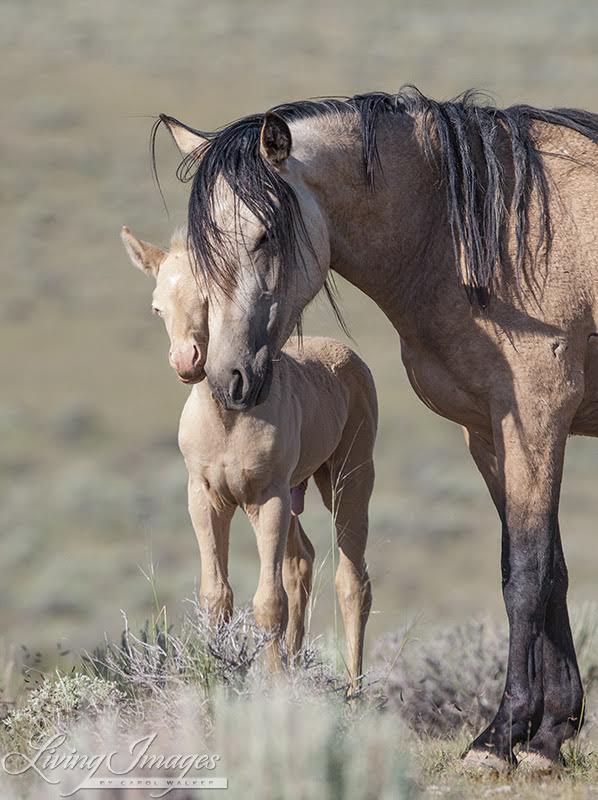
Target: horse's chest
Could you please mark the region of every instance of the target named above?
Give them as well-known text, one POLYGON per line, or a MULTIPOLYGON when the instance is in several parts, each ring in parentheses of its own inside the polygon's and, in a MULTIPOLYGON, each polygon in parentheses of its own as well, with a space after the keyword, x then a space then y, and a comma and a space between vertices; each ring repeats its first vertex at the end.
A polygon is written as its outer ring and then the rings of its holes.
POLYGON ((418 397, 434 412, 459 424, 479 430, 485 429, 488 424, 487 405, 483 394, 461 381, 444 366, 436 357, 422 350, 415 351, 402 339, 401 344, 402 358, 411 384, 418 397))

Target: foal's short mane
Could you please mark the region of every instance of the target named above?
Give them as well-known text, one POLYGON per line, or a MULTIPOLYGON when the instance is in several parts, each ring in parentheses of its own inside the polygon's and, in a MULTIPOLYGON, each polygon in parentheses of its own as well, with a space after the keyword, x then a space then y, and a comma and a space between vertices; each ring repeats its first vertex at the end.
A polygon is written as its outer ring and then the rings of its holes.
POLYGON ((186 226, 179 226, 174 231, 171 237, 169 248, 169 252, 179 253, 188 251, 188 232, 186 226))
MULTIPOLYGON (((383 169, 376 142, 376 127, 381 115, 407 114, 419 120, 424 151, 437 166, 446 201, 458 272, 473 300, 485 307, 497 266, 505 259, 504 239, 507 221, 513 215, 516 238, 515 277, 523 273, 529 252, 529 212, 532 196, 538 199, 539 229, 535 254, 543 247, 548 254, 553 234, 549 207, 550 189, 542 155, 534 138, 532 124, 537 121, 572 129, 598 144, 598 115, 581 110, 563 108, 544 110, 522 104, 499 110, 485 96, 471 90, 451 101, 438 102, 428 98, 410 85, 393 94, 379 92, 344 98, 306 100, 280 105, 272 109, 287 122, 336 114, 357 116, 361 127, 364 182, 373 191, 377 174, 383 169), (500 145, 506 136, 510 144, 512 187, 508 198, 500 145)), ((300 236, 309 244, 294 191, 259 154, 259 136, 264 117, 263 113, 242 118, 215 132, 195 131, 207 140, 204 146, 181 162, 178 173, 181 180, 192 180, 189 204, 189 243, 196 264, 207 280, 229 292, 235 282, 236 261, 223 256, 231 247, 218 224, 214 200, 217 181, 225 180, 238 202, 247 206, 267 231, 270 251, 278 255, 282 267, 279 281, 288 280, 296 264, 296 242, 300 236)))

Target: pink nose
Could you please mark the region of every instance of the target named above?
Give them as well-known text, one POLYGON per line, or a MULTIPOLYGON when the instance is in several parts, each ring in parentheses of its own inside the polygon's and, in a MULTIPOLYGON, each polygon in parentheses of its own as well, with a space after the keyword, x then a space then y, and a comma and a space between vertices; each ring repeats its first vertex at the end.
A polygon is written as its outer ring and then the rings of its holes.
POLYGON ((172 347, 169 353, 169 361, 172 366, 182 378, 195 376, 200 360, 200 350, 196 344, 179 347, 172 347))

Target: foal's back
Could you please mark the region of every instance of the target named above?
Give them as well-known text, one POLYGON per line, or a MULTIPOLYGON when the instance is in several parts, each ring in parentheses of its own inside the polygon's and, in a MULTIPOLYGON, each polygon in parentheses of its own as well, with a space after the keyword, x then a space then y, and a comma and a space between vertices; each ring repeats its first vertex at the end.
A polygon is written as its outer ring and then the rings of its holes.
POLYGON ((305 337, 300 340, 296 337, 292 337, 283 348, 282 362, 286 365, 291 377, 291 384, 300 392, 311 389, 305 396, 300 395, 296 398, 303 401, 305 411, 313 411, 318 419, 325 409, 340 418, 353 403, 363 412, 377 420, 377 402, 375 386, 372 375, 366 363, 348 346, 334 339, 326 337, 305 337), (315 396, 319 402, 312 401, 315 396))

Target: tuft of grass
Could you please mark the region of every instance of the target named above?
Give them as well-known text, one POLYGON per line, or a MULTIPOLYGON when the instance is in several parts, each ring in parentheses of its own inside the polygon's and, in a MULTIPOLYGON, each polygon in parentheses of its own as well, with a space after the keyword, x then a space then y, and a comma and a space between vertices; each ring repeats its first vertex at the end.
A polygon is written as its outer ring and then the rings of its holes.
POLYGON ((247 608, 238 610, 229 622, 215 626, 197 600, 193 600, 177 634, 167 627, 166 613, 161 611, 151 623, 147 622, 137 636, 130 629, 127 618, 123 613, 125 625, 119 643, 106 639, 103 644, 83 656, 83 666, 90 674, 115 683, 130 698, 158 697, 178 686, 195 686, 207 696, 216 685, 224 685, 241 691, 271 637, 257 626, 247 608))
POLYGON ((215 704, 216 729, 215 746, 222 754, 231 778, 230 785, 251 785, 253 797, 356 799, 398 800, 419 794, 410 769, 405 740, 394 716, 377 714, 369 707, 360 710, 350 707, 339 697, 332 694, 318 697, 308 694, 292 699, 287 692, 278 690, 265 697, 255 697, 247 703, 239 698, 228 700, 220 696, 215 704))

